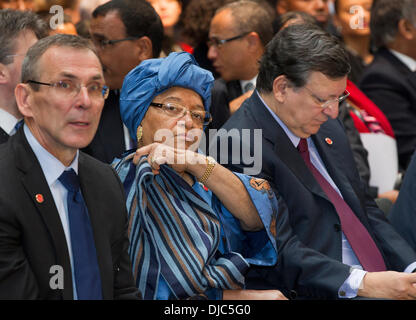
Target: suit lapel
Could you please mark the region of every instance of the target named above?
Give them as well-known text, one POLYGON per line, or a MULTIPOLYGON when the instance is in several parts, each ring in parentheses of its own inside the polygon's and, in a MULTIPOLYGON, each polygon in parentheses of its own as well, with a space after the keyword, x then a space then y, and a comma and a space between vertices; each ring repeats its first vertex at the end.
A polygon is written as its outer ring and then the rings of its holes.
POLYGON ((60 218, 54 200, 39 163, 36 157, 25 138, 23 130, 19 130, 13 138, 13 146, 16 156, 16 165, 22 173, 22 182, 25 189, 32 201, 34 206, 44 222, 49 232, 50 238, 55 250, 56 264, 62 266, 64 270, 64 282, 63 299, 73 299, 72 276, 68 249, 64 232, 60 218))
POLYGON ((9 138, 9 136, 0 126, 0 144, 3 143, 7 142, 9 138))
POLYGON ((296 176, 304 185, 309 190, 313 193, 328 200, 328 198, 322 190, 303 160, 301 156, 286 134, 283 129, 273 117, 256 94, 253 94, 249 99, 253 100, 249 105, 253 105, 253 110, 251 110, 252 116, 258 127, 263 129, 263 143, 271 143, 275 153, 281 160, 296 176))
POLYGON ((343 159, 340 159, 336 156, 339 154, 337 146, 337 141, 331 136, 331 131, 327 129, 326 125, 324 124, 316 135, 312 136, 315 145, 328 173, 340 191, 344 200, 350 207, 354 213, 361 213, 362 211, 359 200, 351 183, 343 172, 342 167, 338 167, 337 164, 342 164, 343 159), (332 144, 328 144, 325 140, 329 137, 332 141, 332 144))
POLYGON ((106 209, 101 207, 105 204, 103 204, 97 200, 101 198, 100 193, 100 189, 97 185, 98 181, 94 180, 91 174, 87 173, 91 171, 91 166, 88 166, 87 160, 84 154, 80 152, 79 161, 79 176, 81 187, 83 197, 87 206, 90 219, 93 231, 98 263, 100 270, 101 281, 104 299, 112 299, 113 295, 112 280, 113 276, 112 272, 111 253, 111 245, 108 241, 109 237, 106 232, 107 228, 103 223, 105 220, 101 213, 106 209))

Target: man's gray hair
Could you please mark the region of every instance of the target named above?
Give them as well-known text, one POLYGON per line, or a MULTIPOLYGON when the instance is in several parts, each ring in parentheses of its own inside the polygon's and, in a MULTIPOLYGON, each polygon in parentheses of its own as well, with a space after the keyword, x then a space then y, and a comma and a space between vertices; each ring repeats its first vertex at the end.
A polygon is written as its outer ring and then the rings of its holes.
POLYGON ((396 38, 398 30, 398 24, 401 19, 406 19, 416 27, 416 0, 374 0, 371 12, 370 26, 372 38, 376 47, 378 48, 386 46, 396 38))
POLYGON ((33 32, 38 39, 40 39, 47 36, 47 32, 46 23, 39 18, 35 13, 28 11, 24 11, 5 9, 0 11, 0 63, 5 64, 9 64, 13 62, 13 56, 16 52, 17 42, 16 40, 22 31, 29 30, 33 32))
POLYGON ((273 14, 265 8, 265 5, 258 1, 241 0, 226 4, 218 9, 215 14, 227 9, 231 11, 231 14, 235 23, 234 28, 235 28, 235 32, 241 34, 247 32, 255 32, 258 34, 261 41, 264 46, 273 38, 273 14))
POLYGON ((273 91, 273 85, 274 79, 281 75, 285 75, 295 88, 303 87, 307 82, 311 72, 320 72, 332 79, 338 79, 347 75, 350 71, 349 58, 342 44, 338 39, 324 31, 319 27, 313 24, 297 24, 291 25, 277 33, 268 45, 260 63, 259 73, 256 87, 261 92, 269 93, 273 91))
MULTIPOLYGON (((22 69, 21 82, 25 83, 30 80, 34 80, 39 81, 40 77, 40 72, 38 64, 40 59, 47 50, 52 47, 64 47, 73 48, 81 50, 91 50, 96 56, 97 54, 94 45, 88 40, 84 38, 78 36, 66 34, 57 34, 52 36, 47 37, 40 40, 29 49, 23 61, 22 65, 22 69)), ((36 91, 38 89, 38 85, 34 84, 31 84, 36 91)))

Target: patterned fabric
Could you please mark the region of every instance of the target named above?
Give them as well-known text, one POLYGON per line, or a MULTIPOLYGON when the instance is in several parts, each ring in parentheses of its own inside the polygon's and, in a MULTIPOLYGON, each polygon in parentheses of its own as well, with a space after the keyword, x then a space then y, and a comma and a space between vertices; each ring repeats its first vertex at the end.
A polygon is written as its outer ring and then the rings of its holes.
POLYGON ((245 259, 238 253, 229 251, 222 255, 218 249, 221 240, 220 235, 220 221, 210 205, 206 202, 173 170, 168 166, 162 165, 159 175, 154 176, 145 157, 141 159, 134 172, 134 177, 128 176, 131 174, 129 156, 114 166, 124 184, 126 180, 135 181, 127 191, 127 206, 129 213, 129 225, 128 230, 130 241, 129 253, 133 264, 133 271, 137 286, 143 295, 144 299, 155 299, 157 293, 159 278, 161 274, 177 299, 184 299, 202 294, 209 288, 234 289, 240 289, 244 287, 244 274, 247 270, 249 265, 245 259))

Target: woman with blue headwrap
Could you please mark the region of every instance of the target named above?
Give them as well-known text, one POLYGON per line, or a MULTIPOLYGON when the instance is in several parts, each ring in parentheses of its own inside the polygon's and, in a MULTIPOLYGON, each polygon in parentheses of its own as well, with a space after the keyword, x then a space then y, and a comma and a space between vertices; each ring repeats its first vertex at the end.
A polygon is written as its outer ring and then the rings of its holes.
POLYGON ((277 263, 276 236, 276 222, 279 206, 267 182, 240 174, 233 173, 197 150, 204 126, 211 121, 209 112, 210 96, 213 79, 211 73, 199 67, 191 55, 182 52, 170 54, 167 58, 145 60, 127 75, 123 84, 120 100, 121 116, 131 135, 137 137, 138 149, 120 160, 116 160, 113 164, 126 190, 129 226, 128 230, 130 242, 129 252, 137 285, 145 299, 193 299, 198 298, 221 299, 275 299, 284 297, 278 290, 244 290, 244 276, 250 264, 269 266, 277 263))

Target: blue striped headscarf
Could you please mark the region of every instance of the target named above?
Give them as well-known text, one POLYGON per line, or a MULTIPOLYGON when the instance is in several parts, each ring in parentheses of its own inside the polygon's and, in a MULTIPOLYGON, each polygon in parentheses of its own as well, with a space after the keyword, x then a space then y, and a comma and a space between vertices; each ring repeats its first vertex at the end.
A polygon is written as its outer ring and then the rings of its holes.
POLYGON ((145 60, 127 74, 124 80, 120 97, 120 111, 123 122, 127 127, 132 138, 136 139, 136 135, 137 129, 144 117, 152 101, 155 97, 171 87, 177 86, 191 89, 198 93, 203 100, 205 110, 209 111, 211 100, 211 89, 214 79, 211 72, 199 67, 194 57, 186 52, 174 52, 163 58, 145 60))

